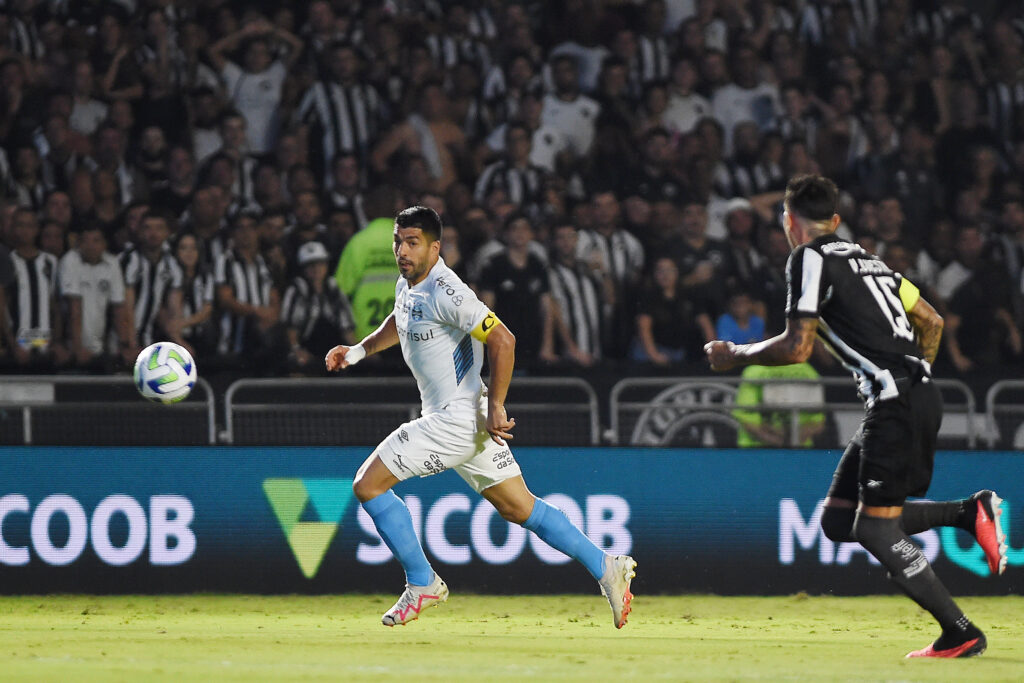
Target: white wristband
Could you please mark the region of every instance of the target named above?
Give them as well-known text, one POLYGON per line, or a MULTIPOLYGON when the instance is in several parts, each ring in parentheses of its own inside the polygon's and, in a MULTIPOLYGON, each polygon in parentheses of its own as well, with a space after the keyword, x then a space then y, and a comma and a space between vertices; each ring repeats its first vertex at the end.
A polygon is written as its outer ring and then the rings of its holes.
POLYGON ((349 348, 349 350, 345 357, 345 359, 348 363, 351 366, 356 364, 366 357, 366 351, 362 344, 358 344, 349 348))

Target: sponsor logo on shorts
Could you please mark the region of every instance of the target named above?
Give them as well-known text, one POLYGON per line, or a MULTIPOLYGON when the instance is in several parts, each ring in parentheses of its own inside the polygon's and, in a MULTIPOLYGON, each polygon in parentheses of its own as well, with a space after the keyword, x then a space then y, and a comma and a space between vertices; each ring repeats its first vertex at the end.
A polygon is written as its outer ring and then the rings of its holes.
POLYGON ((429 458, 423 461, 423 467, 429 474, 438 474, 448 469, 446 465, 444 465, 439 455, 434 453, 429 453, 429 458))
POLYGON ((402 441, 409 442, 409 436, 407 431, 403 429, 403 430, 400 431, 399 435, 399 439, 402 441))
POLYGON ((515 464, 515 461, 510 450, 506 449, 495 454, 492 458, 492 462, 496 464, 496 468, 500 470, 506 468, 515 464))
POLYGON ((401 454, 395 453, 392 462, 398 467, 400 471, 409 471, 409 468, 402 462, 402 458, 401 454))

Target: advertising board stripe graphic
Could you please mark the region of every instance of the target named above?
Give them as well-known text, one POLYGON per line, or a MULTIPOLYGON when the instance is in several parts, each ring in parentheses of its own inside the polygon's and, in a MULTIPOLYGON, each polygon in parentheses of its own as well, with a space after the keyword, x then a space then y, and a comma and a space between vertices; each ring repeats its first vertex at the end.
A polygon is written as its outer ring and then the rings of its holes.
POLYGON ((352 479, 322 479, 270 478, 263 481, 263 489, 304 576, 308 579, 315 576, 326 553, 340 526, 341 519, 352 496, 352 479), (299 521, 310 502, 319 519, 318 521, 299 521))

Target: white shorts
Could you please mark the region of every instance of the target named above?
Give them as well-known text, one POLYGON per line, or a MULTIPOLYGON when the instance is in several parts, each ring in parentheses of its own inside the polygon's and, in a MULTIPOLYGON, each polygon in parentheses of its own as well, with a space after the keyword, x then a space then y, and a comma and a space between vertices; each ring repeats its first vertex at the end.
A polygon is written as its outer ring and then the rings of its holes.
POLYGON ((505 480, 521 475, 521 471, 509 448, 493 441, 486 429, 486 407, 474 413, 466 411, 451 412, 439 411, 403 424, 391 433, 375 450, 378 457, 401 482, 415 476, 426 477, 452 468, 478 493, 505 480))

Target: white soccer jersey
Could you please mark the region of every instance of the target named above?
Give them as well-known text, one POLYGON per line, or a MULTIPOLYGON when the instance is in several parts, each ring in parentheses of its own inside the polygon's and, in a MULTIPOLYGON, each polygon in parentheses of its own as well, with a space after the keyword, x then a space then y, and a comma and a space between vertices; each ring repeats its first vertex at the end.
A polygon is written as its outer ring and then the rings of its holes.
POLYGON ((471 335, 471 331, 483 322, 490 312, 474 293, 440 258, 423 281, 412 287, 400 276, 396 288, 394 314, 404 359, 415 377, 421 396, 423 414, 427 415, 442 410, 476 412, 482 388, 481 369, 483 361, 483 344, 471 335))

